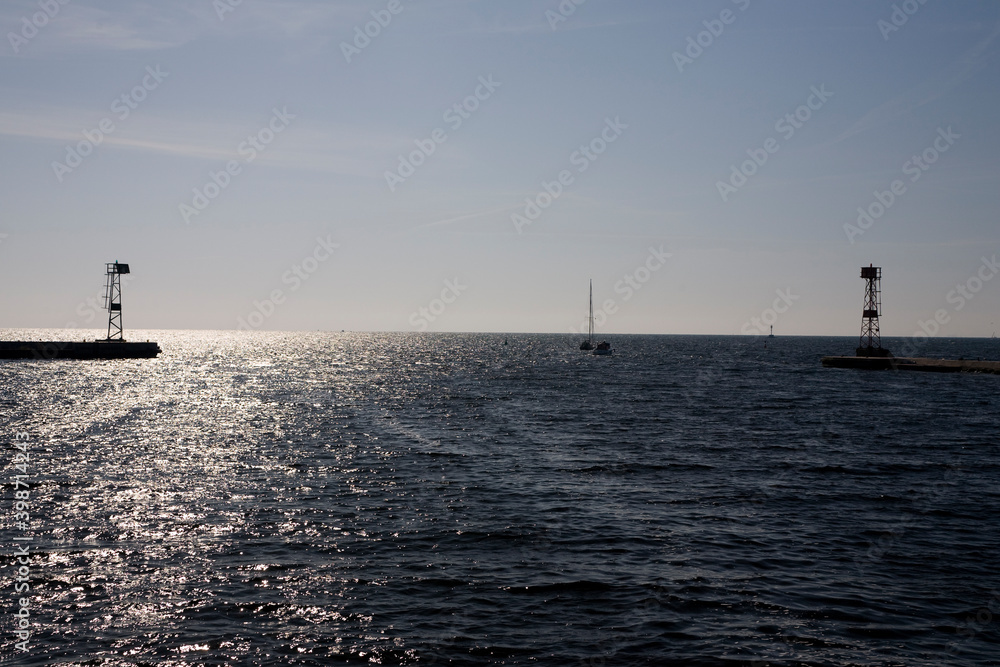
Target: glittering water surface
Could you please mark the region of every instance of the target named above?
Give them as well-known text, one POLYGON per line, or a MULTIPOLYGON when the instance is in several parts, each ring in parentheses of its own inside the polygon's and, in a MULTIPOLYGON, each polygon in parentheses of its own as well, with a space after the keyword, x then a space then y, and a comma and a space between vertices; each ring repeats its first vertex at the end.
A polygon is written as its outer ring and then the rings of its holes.
MULTIPOLYGON (((14 651, 16 593, 4 583, 2 651, 22 664, 137 665, 268 664, 817 665, 1000 665, 1000 492, 998 470, 1000 377, 852 371, 820 368, 819 356, 851 352, 849 339, 619 336, 610 359, 581 353, 570 337, 467 335, 139 332, 133 338, 158 340, 165 353, 155 360, 92 362, 0 362, 1 438, 9 444, 18 430, 30 433, 33 633, 27 655, 14 651)), ((997 340, 934 340, 926 355, 1000 358, 997 340)), ((13 534, 13 444, 7 445, 4 522, 8 554, 13 534)), ((2 575, 11 583, 15 565, 7 558, 2 575)), ((39 333, 5 331, 4 339, 39 333)))

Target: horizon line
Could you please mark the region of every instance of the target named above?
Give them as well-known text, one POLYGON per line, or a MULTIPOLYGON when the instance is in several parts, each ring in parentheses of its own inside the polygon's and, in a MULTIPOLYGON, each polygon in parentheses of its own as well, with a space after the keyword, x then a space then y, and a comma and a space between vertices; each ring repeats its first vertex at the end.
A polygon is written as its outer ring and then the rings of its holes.
MULTIPOLYGON (((585 333, 562 332, 494 331, 436 331, 345 329, 297 329, 291 330, 253 329, 179 328, 135 328, 136 332, 168 331, 263 333, 326 333, 335 334, 346 333, 384 334, 453 335, 486 335, 509 336, 513 335, 536 336, 559 336, 586 337, 585 333)), ((600 334, 606 337, 617 336, 705 336, 737 338, 769 338, 769 334, 713 333, 607 333, 600 334)), ((103 328, 27 327, 0 327, 0 332, 32 330, 45 331, 76 331, 80 332, 103 331, 103 328)), ((774 334, 773 338, 803 338, 812 337, 835 338, 858 338, 858 334, 812 334, 790 333, 788 334, 774 334)), ((991 336, 932 336, 932 340, 964 339, 977 340, 990 340, 995 338, 995 334, 991 336)), ((913 335, 882 334, 882 339, 913 339, 913 335)))

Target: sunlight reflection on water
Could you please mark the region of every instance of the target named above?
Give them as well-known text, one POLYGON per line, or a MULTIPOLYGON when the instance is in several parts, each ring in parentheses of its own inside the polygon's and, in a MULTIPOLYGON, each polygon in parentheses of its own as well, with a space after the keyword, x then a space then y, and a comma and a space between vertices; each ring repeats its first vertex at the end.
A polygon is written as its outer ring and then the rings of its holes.
MULTIPOLYGON (((866 661, 887 650, 910 665, 927 664, 959 610, 976 607, 1000 581, 982 554, 996 551, 998 530, 984 530, 983 517, 996 517, 998 378, 859 374, 819 368, 818 357, 839 339, 776 339, 766 352, 741 339, 705 337, 622 337, 611 360, 581 355, 568 336, 515 337, 505 350, 494 336, 377 334, 186 332, 135 332, 158 341, 165 352, 155 360, 103 362, 0 362, 5 428, 31 432, 34 534, 38 537, 38 659, 113 664, 322 664, 348 658, 384 663, 528 663, 534 656, 558 665, 604 658, 624 663, 650 653, 689 661, 784 656, 807 663, 866 661), (938 495, 933 514, 907 504, 916 490, 935 483, 956 460, 962 461, 961 483, 938 495), (896 526, 918 511, 885 555, 855 567, 885 526, 896 526), (938 590, 963 591, 942 601, 938 590), (872 402, 884 417, 871 423, 872 402)), ((974 659, 997 634, 988 626, 962 648, 974 659)))

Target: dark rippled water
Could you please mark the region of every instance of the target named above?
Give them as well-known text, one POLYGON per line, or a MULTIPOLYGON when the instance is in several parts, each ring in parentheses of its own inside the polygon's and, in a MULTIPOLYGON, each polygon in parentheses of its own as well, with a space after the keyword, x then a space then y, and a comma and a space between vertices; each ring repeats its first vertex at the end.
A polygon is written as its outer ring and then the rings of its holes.
MULTIPOLYGON (((32 633, 27 654, 14 650, 15 563, 5 558, 0 603, 3 657, 22 665, 318 665, 348 663, 439 665, 1000 665, 1000 376, 860 372, 820 368, 820 355, 851 351, 849 339, 619 336, 611 359, 586 355, 564 336, 472 335, 152 332, 166 352, 156 360, 104 362, 0 362, 1 437, 5 442, 5 552, 13 553, 13 487, 14 433, 30 434, 32 633)), ((1000 358, 997 340, 933 340, 927 355, 1000 358)))

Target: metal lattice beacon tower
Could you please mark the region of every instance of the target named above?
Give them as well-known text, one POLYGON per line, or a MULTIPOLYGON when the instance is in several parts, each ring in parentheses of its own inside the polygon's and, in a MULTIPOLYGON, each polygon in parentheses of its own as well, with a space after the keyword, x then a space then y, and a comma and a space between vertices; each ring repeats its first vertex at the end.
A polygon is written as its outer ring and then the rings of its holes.
POLYGON ((109 310, 108 341, 124 341, 123 335, 121 301, 121 275, 130 273, 129 264, 121 264, 117 262, 106 264, 107 276, 105 299, 105 307, 109 310))
POLYGON ((874 356, 879 357, 891 356, 890 352, 882 348, 880 338, 879 317, 881 313, 881 267, 870 266, 861 268, 861 278, 866 280, 866 293, 860 342, 856 355, 868 357, 874 356))

